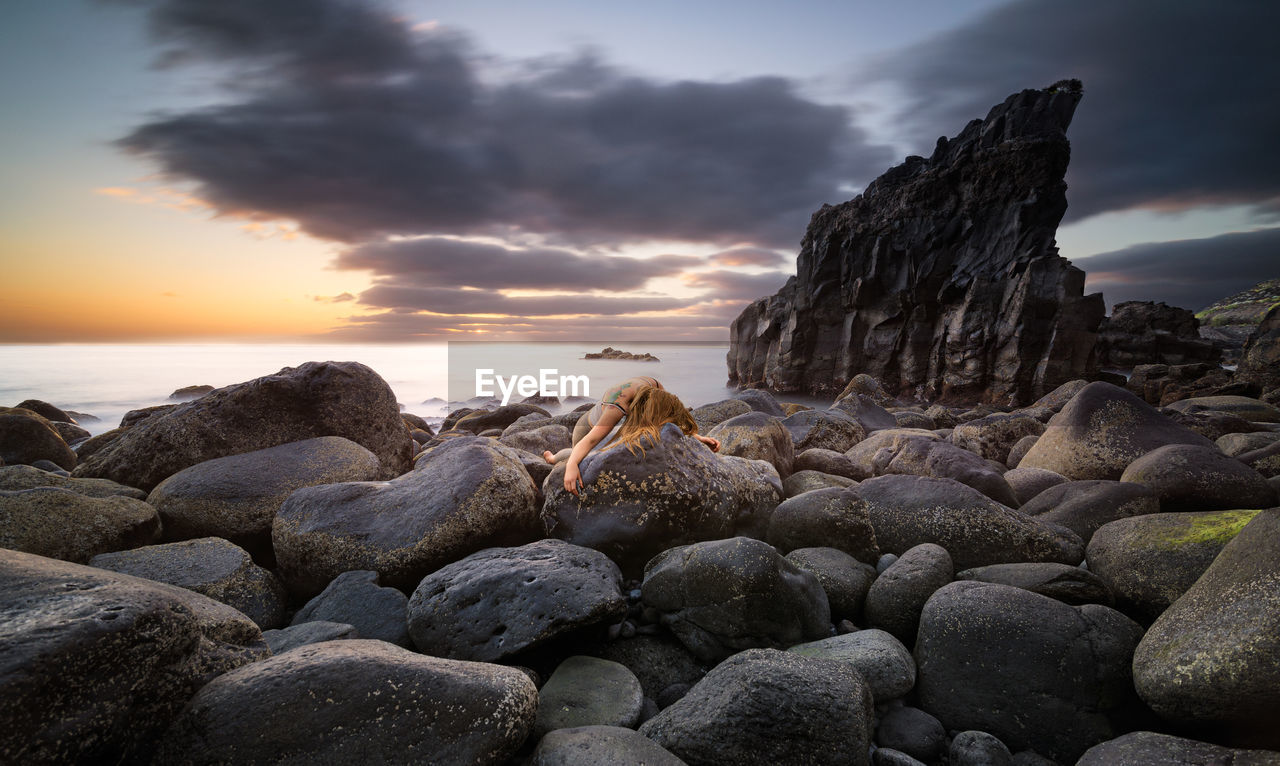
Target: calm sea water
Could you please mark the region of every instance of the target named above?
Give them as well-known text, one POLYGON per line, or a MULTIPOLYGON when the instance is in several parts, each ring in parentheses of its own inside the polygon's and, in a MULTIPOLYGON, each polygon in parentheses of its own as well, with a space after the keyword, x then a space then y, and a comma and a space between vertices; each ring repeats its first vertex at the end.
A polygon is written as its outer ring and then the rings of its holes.
MULTIPOLYGON (((602 343, 348 344, 100 344, 0 345, 0 405, 11 406, 30 398, 45 400, 63 409, 94 415, 101 420, 81 424, 94 434, 113 429, 128 410, 168 403, 172 391, 189 385, 223 386, 256 378, 310 361, 358 361, 372 368, 386 380, 406 410, 432 420, 444 417, 447 401, 463 402, 476 396, 476 369, 490 369, 510 382, 512 376, 537 378, 544 369, 556 376, 587 375, 590 396, 597 398, 612 383, 638 374, 656 377, 692 407, 722 399, 733 393, 726 385, 726 343, 618 343, 613 346, 637 353, 649 352, 660 358, 659 362, 581 359, 585 353, 601 351, 602 343)), ((513 392, 511 402, 525 397, 513 392)))

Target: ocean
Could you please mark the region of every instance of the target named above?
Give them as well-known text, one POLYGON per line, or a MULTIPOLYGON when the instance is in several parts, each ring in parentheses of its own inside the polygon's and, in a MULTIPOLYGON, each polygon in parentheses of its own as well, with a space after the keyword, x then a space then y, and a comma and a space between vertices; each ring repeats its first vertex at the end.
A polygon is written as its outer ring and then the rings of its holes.
POLYGON ((66 410, 93 415, 100 420, 80 423, 93 435, 115 428, 127 411, 172 402, 168 396, 178 388, 194 385, 225 386, 274 373, 310 361, 358 361, 370 367, 386 380, 405 410, 437 423, 447 414, 449 401, 458 405, 476 399, 477 370, 494 370, 481 376, 494 396, 481 399, 501 399, 502 391, 496 377, 501 376, 513 403, 525 397, 510 384, 542 380, 568 393, 575 379, 561 387, 561 378, 576 378, 583 396, 581 376, 586 376, 586 397, 597 398, 610 384, 638 374, 655 377, 691 407, 727 398, 734 390, 725 386, 727 343, 628 342, 607 344, 598 342, 371 344, 90 344, 0 345, 0 405, 12 406, 27 399, 40 399, 66 410), (640 354, 648 352, 661 359, 657 362, 582 359, 587 352, 600 352, 605 345, 640 354))

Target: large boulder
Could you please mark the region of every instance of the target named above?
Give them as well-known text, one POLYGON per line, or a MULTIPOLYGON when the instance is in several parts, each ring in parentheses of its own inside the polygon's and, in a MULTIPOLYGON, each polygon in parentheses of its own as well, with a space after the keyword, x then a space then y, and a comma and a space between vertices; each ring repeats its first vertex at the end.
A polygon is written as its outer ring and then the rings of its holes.
POLYGON ((660 620, 703 662, 715 663, 740 650, 753 647, 783 647, 831 635, 830 606, 818 578, 781 557, 773 547, 758 540, 741 537, 677 547, 656 556, 646 568, 641 591, 645 605, 660 611, 660 620))
POLYGON ((1057 563, 1027 563, 998 564, 964 570, 956 573, 955 580, 971 580, 1008 585, 1050 597, 1071 605, 1094 603, 1112 606, 1114 598, 1108 585, 1099 575, 1080 567, 1057 563))
POLYGON ((74 476, 107 478, 150 491, 165 478, 200 462, 322 436, 342 436, 364 446, 378 457, 382 465, 381 479, 397 476, 410 468, 414 442, 399 415, 399 407, 388 384, 369 367, 355 362, 310 362, 253 380, 224 387, 196 400, 175 406, 137 423, 77 466, 74 476))
POLYGON ((306 603, 293 617, 292 625, 296 626, 315 621, 344 624, 352 626, 361 638, 376 639, 406 647, 411 646, 407 623, 408 598, 400 591, 394 588, 379 586, 377 572, 357 570, 343 573, 336 578, 318 595, 306 603))
POLYGON ((952 581, 955 572, 952 558, 944 548, 929 542, 912 547, 906 551, 877 577, 869 589, 864 609, 868 626, 883 629, 908 645, 915 642, 921 611, 932 594, 952 581))
POLYGON ((1065 528, 1043 524, 1019 511, 1000 504, 971 488, 953 480, 911 476, 883 476, 865 481, 851 490, 866 502, 880 551, 900 554, 921 543, 935 543, 949 552, 957 568, 969 568, 989 564, 1028 561, 1047 561, 1076 564, 1083 558, 1083 544, 1077 536, 1065 528))
POLYGON ((957 581, 937 591, 924 607, 915 651, 919 705, 951 730, 975 729, 996 735, 1013 750, 1029 749, 1060 762, 1071 763, 1090 747, 1116 735, 1119 722, 1111 719, 1124 715, 1134 701, 1129 667, 1134 648, 1143 634, 1140 626, 1112 608, 1091 604, 1075 607, 1020 588, 972 581, 957 581))
POLYGON ((1233 737, 1280 749, 1280 730, 1276 726, 1276 710, 1280 708, 1280 615, 1280 507, 1259 512, 1222 550, 1198 580, 1154 622, 1138 646, 1133 659, 1134 684, 1142 699, 1160 716, 1184 724, 1216 725, 1233 737))
POLYGON ((0 465, 31 464, 38 460, 48 460, 69 471, 76 467, 77 455, 69 447, 49 420, 34 412, 23 408, 0 407, 0 465))
POLYGON ((856 669, 844 662, 765 649, 752 649, 739 653, 720 664, 678 701, 641 726, 639 731, 692 766, 728 764, 772 766, 776 764, 844 764, 864 766, 868 763, 873 706, 869 689, 856 669))
POLYGON ((1169 409, 1189 414, 1204 412, 1215 412, 1232 414, 1254 423, 1280 423, 1280 408, 1266 402, 1250 397, 1230 395, 1194 397, 1174 402, 1168 405, 1169 409))
POLYGON ((1276 492, 1259 472, 1235 458, 1226 456, 1214 445, 1168 445, 1154 450, 1132 462, 1122 474, 1121 481, 1147 485, 1157 495, 1162 512, 1182 512, 1271 507, 1276 504, 1276 492))
POLYGON ((1086 545, 1097 530, 1107 523, 1123 518, 1160 512, 1159 501, 1154 492, 1144 485, 1110 480, 1085 480, 1068 482, 1048 488, 1027 502, 1020 510, 1042 522, 1060 525, 1076 533, 1086 545))
POLYGON ((827 547, 838 549, 862 561, 876 561, 880 554, 866 504, 851 488, 825 488, 802 493, 786 500, 777 506, 769 521, 766 540, 784 554, 800 548, 827 547))
POLYGON ((507 446, 541 456, 543 452, 548 451, 555 453, 572 446, 571 433, 570 429, 562 425, 550 424, 536 428, 503 435, 498 440, 507 446))
POLYGON ((1130 392, 1104 382, 1095 382, 1081 389, 1061 411, 1050 419, 1046 430, 1019 463, 1019 467, 1046 468, 1073 480, 1100 479, 1117 480, 1130 463, 1154 449, 1171 444, 1213 445, 1210 440, 1170 420, 1130 392))
POLYGON ((1145 731, 1136 731, 1094 746, 1082 755, 1076 766, 1151 766, 1156 763, 1165 766, 1206 766, 1210 764, 1219 764, 1235 766, 1280 766, 1280 752, 1271 751, 1236 749, 1167 734, 1145 731))
POLYGON ((1266 392, 1280 387, 1280 303, 1269 309, 1254 331, 1250 334, 1245 344, 1237 370, 1238 377, 1255 383, 1266 392))
POLYGON ((842 550, 829 547, 812 547, 793 550, 786 555, 786 559, 798 567, 815 574, 827 596, 833 621, 848 619, 856 622, 860 620, 867 593, 877 574, 874 566, 859 561, 842 550))
POLYGON ((0 550, 0 715, 0 762, 9 763, 146 763, 153 744, 197 689, 219 674, 270 655, 257 626, 240 612, 191 591, 120 574, 10 550, 0 550))
POLYGON ((1015 493, 1003 477, 1006 467, 942 440, 931 432, 914 429, 903 429, 873 436, 849 451, 847 455, 862 465, 869 463, 873 475, 908 475, 955 480, 973 488, 994 500, 1007 506, 1015 507, 1019 504, 1015 493), (870 446, 874 444, 880 445, 872 452, 870 446))
POLYGON ((501 763, 514 754, 529 733, 537 707, 537 690, 526 675, 516 668, 423 656, 378 640, 339 640, 306 646, 220 676, 199 691, 160 743, 157 762, 199 764, 251 763, 369 763, 402 764, 429 762, 443 764, 501 763))
POLYGON ((45 487, 51 487, 70 490, 79 494, 91 497, 123 496, 141 500, 147 499, 147 493, 137 488, 128 487, 106 479, 79 479, 67 477, 27 465, 0 465, 0 491, 15 491, 45 487))
POLYGON ((593 650, 595 655, 622 665, 632 672, 639 681, 645 696, 661 705, 665 692, 680 690, 680 695, 704 676, 708 670, 680 642, 664 632, 655 632, 649 635, 639 634, 632 637, 607 642, 593 650))
POLYGON ((468 436, 450 439, 423 454, 412 471, 389 482, 349 482, 308 487, 295 491, 282 505, 273 522, 272 538, 281 576, 290 590, 308 596, 318 593, 337 575, 350 570, 376 570, 385 585, 407 589, 414 587, 426 574, 476 551, 496 545, 516 545, 539 538, 537 490, 515 451, 488 438, 468 436))
POLYGON ((782 424, 791 434, 797 454, 810 449, 824 449, 842 453, 851 448, 866 436, 866 429, 854 418, 839 410, 804 410, 791 415, 783 420, 782 424))
POLYGON ((519 419, 529 414, 537 414, 548 418, 551 414, 545 409, 534 404, 518 403, 501 406, 493 410, 482 409, 469 412, 450 425, 447 420, 444 427, 451 427, 477 434, 493 428, 504 429, 519 419))
POLYGON ((620 446, 592 452, 579 464, 584 486, 577 497, 563 489, 564 466, 559 463, 542 485, 547 497, 541 514, 549 535, 607 553, 630 576, 640 575, 647 560, 668 548, 706 540, 722 539, 740 535, 764 538, 771 513, 784 496, 778 472, 768 463, 737 457, 719 457, 699 441, 685 436, 674 423, 662 426, 658 444, 646 446, 641 456, 620 446))
POLYGON ((912 157, 873 180, 856 199, 819 209, 808 224, 797 261, 797 274, 775 295, 754 301, 730 326, 729 383, 827 396, 840 392, 855 371, 879 379, 888 393, 909 394, 929 401, 975 399, 1014 404, 1027 403, 1062 382, 1096 371, 1095 332, 1106 311, 1100 294, 1084 296, 1084 274, 1058 255, 1053 235, 1067 207, 1063 180, 1071 152, 1065 132, 1083 92, 1078 82, 1064 82, 1043 90, 1024 90, 992 108, 984 120, 973 120, 955 138, 940 141, 930 158, 912 157))
POLYGON ((146 499, 160 512, 165 540, 175 541, 204 537, 221 537, 236 543, 261 556, 269 549, 272 523, 281 505, 294 491, 303 487, 349 481, 370 481, 378 478, 383 470, 378 458, 366 448, 344 437, 324 436, 201 462, 171 475, 154 488, 146 499))
POLYGON ((280 629, 263 631, 263 637, 270 647, 274 656, 303 646, 330 641, 360 638, 359 632, 352 626, 348 624, 323 621, 316 621, 299 624, 280 629))
POLYGON ((702 405, 690 410, 701 433, 705 433, 719 423, 739 415, 751 412, 753 408, 746 402, 737 398, 731 398, 712 403, 702 405))
POLYGON ((154 508, 143 501, 123 496, 91 497, 67 489, 43 487, 17 491, 0 491, 0 547, 81 563, 87 563, 94 555, 146 545, 157 540, 160 533, 160 519, 154 508))
POLYGON ((1093 536, 1086 549, 1086 558, 1090 570, 1105 582, 1116 597, 1121 608, 1149 621, 1163 612, 1195 583, 1231 539, 1256 515, 1258 511, 1236 510, 1214 512, 1160 513, 1119 519, 1102 526, 1093 536))
POLYGON ((616 622, 627 613, 619 569, 604 554, 557 540, 542 540, 522 546, 486 549, 440 569, 423 578, 410 599, 408 610, 409 631, 415 645, 423 652, 437 656, 480 661, 499 661, 555 640, 616 622))
POLYGON ((871 470, 855 462, 843 452, 820 448, 809 448, 798 453, 793 467, 795 471, 817 471, 825 474, 839 476, 853 480, 860 481, 874 475, 871 470))
POLYGON ((793 646, 786 651, 806 656, 821 657, 847 663, 858 671, 866 682, 876 706, 904 696, 914 687, 916 677, 915 662, 910 652, 899 640, 889 633, 878 629, 867 629, 793 646))
POLYGON ((553 730, 595 725, 634 728, 640 721, 644 698, 640 682, 630 670, 619 663, 594 657, 575 655, 562 661, 539 691, 538 709, 532 736, 539 738, 553 730))
POLYGON ((955 427, 950 437, 951 442, 984 458, 1007 465, 1011 448, 1020 440, 1029 436, 1039 437, 1044 431, 1046 425, 1028 415, 997 413, 961 423, 955 427))
POLYGON ((796 447, 790 432, 780 418, 758 411, 752 411, 721 422, 710 430, 706 435, 720 441, 720 454, 727 456, 736 456, 754 460, 763 460, 774 466, 782 479, 792 472, 796 447))
POLYGON ((631 729, 609 726, 584 726, 551 731, 541 739, 530 760, 530 766, 686 766, 683 761, 648 738, 631 729))
POLYGON ((184 542, 147 546, 131 550, 97 555, 88 563, 92 566, 188 589, 235 608, 250 618, 263 630, 282 627, 285 608, 285 592, 275 575, 255 564, 245 550, 221 538, 203 538, 184 542))
POLYGON ((1031 468, 1015 468, 1005 473, 1003 477, 1013 491, 1021 507, 1045 490, 1067 482, 1066 478, 1047 469, 1031 468))
POLYGON ((1211 341, 1200 338, 1199 322, 1194 313, 1187 309, 1150 301, 1125 301, 1114 305, 1111 316, 1101 325, 1098 343, 1099 364, 1104 367, 1128 369, 1144 364, 1164 364, 1175 365, 1199 362, 1219 363, 1222 353, 1211 341))

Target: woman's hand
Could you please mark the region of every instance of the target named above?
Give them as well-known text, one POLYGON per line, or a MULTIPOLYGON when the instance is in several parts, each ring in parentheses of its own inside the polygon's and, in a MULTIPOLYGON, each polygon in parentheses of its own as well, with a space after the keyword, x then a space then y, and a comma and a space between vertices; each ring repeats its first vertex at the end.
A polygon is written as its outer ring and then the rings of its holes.
POLYGON ((576 496, 579 496, 579 488, 584 486, 581 477, 578 465, 573 462, 569 462, 566 466, 564 482, 564 487, 566 491, 576 496))
POLYGON ((718 452, 720 446, 720 442, 713 438, 701 435, 697 435, 696 438, 705 444, 714 452, 718 452))

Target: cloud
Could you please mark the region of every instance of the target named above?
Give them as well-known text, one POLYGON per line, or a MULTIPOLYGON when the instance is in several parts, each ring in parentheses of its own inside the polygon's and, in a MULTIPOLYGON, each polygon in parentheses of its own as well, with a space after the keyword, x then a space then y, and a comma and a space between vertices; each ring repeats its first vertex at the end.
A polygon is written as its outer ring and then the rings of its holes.
POLYGON ((658 238, 792 247, 818 204, 843 199, 841 184, 874 176, 892 157, 851 124, 850 109, 808 101, 784 78, 762 77, 727 82, 657 81, 618 71, 592 55, 507 63, 501 82, 481 77, 499 69, 458 33, 410 26, 378 3, 337 0, 220 0, 150 0, 151 29, 170 51, 165 62, 211 61, 230 70, 230 103, 155 117, 120 139, 120 146, 155 163, 168 177, 189 181, 217 210, 296 220, 312 236, 355 243, 393 235, 530 233, 563 237, 565 241, 616 243, 658 238))
POLYGON ((795 266, 795 255, 784 255, 776 251, 756 248, 736 248, 709 255, 707 261, 716 265, 732 267, 743 266, 754 266, 770 268, 789 266, 795 266))
POLYGON ((344 292, 334 296, 314 296, 312 300, 316 302, 333 303, 337 303, 354 301, 356 298, 351 292, 344 292))
POLYGON ((590 256, 555 248, 517 248, 487 243, 436 237, 371 243, 355 246, 339 254, 334 266, 340 269, 367 269, 398 284, 407 283, 420 286, 462 286, 485 288, 557 289, 567 291, 611 290, 618 291, 635 289, 651 278, 673 276, 690 267, 700 265, 702 260, 691 256, 663 255, 645 259, 622 257, 590 256))
POLYGON ((455 316, 390 311, 374 314, 347 317, 344 325, 331 331, 327 336, 334 340, 373 342, 413 340, 449 340, 514 338, 532 340, 580 340, 607 337, 623 340, 692 340, 723 339, 726 322, 719 313, 698 313, 663 315, 621 315, 611 318, 605 323, 590 317, 550 317, 533 320, 520 317, 480 317, 461 319, 455 316))
POLYGON ((688 305, 688 301, 669 297, 600 296, 583 294, 511 297, 491 290, 461 290, 449 287, 424 287, 393 284, 378 284, 362 292, 359 297, 360 304, 367 306, 412 311, 429 311, 434 313, 459 315, 496 314, 525 317, 586 314, 612 317, 623 314, 681 309, 688 305))
POLYGON ((726 270, 687 273, 682 280, 690 286, 706 289, 721 299, 752 301, 760 297, 775 293, 783 286, 790 274, 779 272, 771 272, 752 274, 726 270))
POLYGON ((1051 0, 1015 0, 955 29, 884 56, 858 75, 859 86, 871 79, 897 84, 910 102, 895 122, 918 153, 929 155, 938 134, 952 135, 1010 93, 1067 78, 1081 78, 1086 92, 1069 132, 1072 143, 1068 221, 1107 211, 1141 207, 1181 209, 1204 204, 1263 203, 1280 198, 1280 155, 1273 148, 1280 131, 1280 100, 1270 97, 1280 76, 1280 58, 1274 54, 1274 30, 1280 26, 1280 3, 1140 2, 1062 4, 1051 0))
POLYGON ((1090 292, 1102 291, 1109 305, 1130 300, 1160 301, 1197 311, 1220 299, 1253 286, 1259 282, 1280 277, 1280 227, 1249 232, 1227 234, 1209 238, 1140 244, 1117 251, 1074 260, 1074 265, 1086 271, 1086 290, 1090 292))

